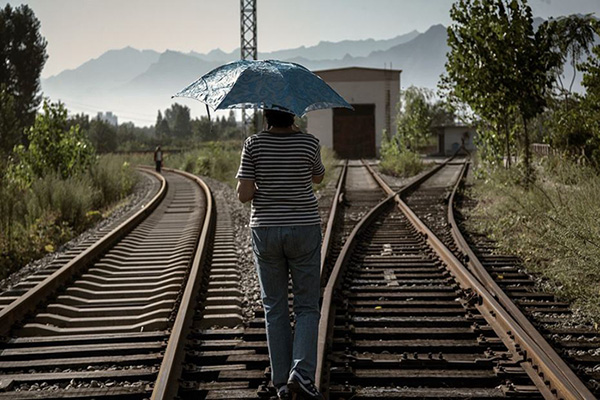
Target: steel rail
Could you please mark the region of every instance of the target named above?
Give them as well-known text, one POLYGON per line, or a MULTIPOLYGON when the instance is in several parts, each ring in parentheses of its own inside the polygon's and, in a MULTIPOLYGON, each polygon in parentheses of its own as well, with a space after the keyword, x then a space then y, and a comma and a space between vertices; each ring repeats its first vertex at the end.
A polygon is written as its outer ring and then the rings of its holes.
POLYGON ((323 279, 323 273, 328 254, 331 248, 333 236, 333 229, 336 218, 338 206, 341 201, 341 195, 342 197, 348 166, 348 160, 346 159, 345 161, 338 179, 335 196, 334 196, 330 210, 327 224, 323 240, 321 255, 320 267, 321 279, 323 279))
POLYGON ((567 398, 595 399, 595 397, 533 325, 529 320, 492 278, 466 241, 456 222, 454 214, 454 199, 468 169, 469 164, 465 163, 454 186, 448 201, 448 222, 451 227, 452 236, 459 249, 466 257, 466 262, 472 272, 527 333, 531 338, 541 349, 552 363, 556 371, 547 372, 542 369, 540 373, 547 374, 549 378, 563 379, 555 382, 551 380, 550 384, 567 398), (571 397, 566 395, 576 394, 577 397, 571 397), (568 385, 563 382, 567 380, 568 385))
POLYGON ((80 272, 83 268, 110 248, 142 221, 157 207, 165 196, 167 191, 167 183, 163 176, 150 170, 143 169, 147 172, 152 174, 161 181, 161 186, 157 194, 137 212, 113 230, 44 280, 0 311, 0 335, 7 335, 15 323, 19 322, 25 315, 33 311, 38 305, 42 303, 58 289, 80 272))
MULTIPOLYGON (((317 351, 317 358, 315 378, 315 384, 320 390, 323 385, 323 375, 325 371, 325 354, 330 344, 335 314, 335 306, 333 302, 334 293, 340 283, 343 271, 355 245, 355 238, 367 227, 369 223, 385 210, 385 206, 390 204, 396 195, 395 192, 374 207, 357 223, 347 239, 336 261, 323 293, 321 313, 321 317, 319 323, 319 331, 317 351)), ((453 159, 454 156, 447 159, 430 170, 411 179, 403 188, 409 188, 418 185, 431 176, 453 159)), ((376 180, 381 180, 380 176, 374 176, 376 180)), ((365 165, 369 170, 370 168, 366 163, 365 165)))
MULTIPOLYGON (((428 243, 448 266, 449 270, 463 289, 469 289, 478 295, 478 304, 475 305, 501 338, 510 340, 514 342, 514 346, 510 346, 523 358, 523 364, 531 364, 533 368, 526 368, 530 376, 545 398, 582 399, 590 400, 596 397, 584 386, 575 385, 572 377, 578 380, 571 371, 572 376, 568 376, 563 369, 557 367, 556 363, 531 336, 496 299, 495 297, 471 272, 416 215, 401 198, 401 194, 407 190, 408 186, 406 186, 396 193, 386 184, 385 190, 395 199, 398 209, 403 212, 416 229, 423 234, 428 243)), ((376 173, 367 165, 370 171, 374 174, 376 173)))
POLYGON ((185 287, 165 352, 155 384, 151 399, 156 400, 171 399, 175 397, 179 388, 179 380, 184 354, 184 348, 186 337, 189 332, 199 287, 204 275, 203 266, 212 239, 216 221, 216 213, 212 193, 206 183, 199 178, 187 172, 164 168, 165 170, 180 174, 196 182, 203 189, 206 199, 206 211, 202 229, 185 287))

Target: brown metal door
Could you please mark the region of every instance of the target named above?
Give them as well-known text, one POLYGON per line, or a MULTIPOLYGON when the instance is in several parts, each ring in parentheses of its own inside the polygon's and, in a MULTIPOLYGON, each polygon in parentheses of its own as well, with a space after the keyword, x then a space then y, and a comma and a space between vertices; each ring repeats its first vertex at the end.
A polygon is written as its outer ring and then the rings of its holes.
POLYGON ((339 157, 344 158, 356 159, 361 158, 373 158, 376 156, 375 137, 375 104, 363 104, 359 105, 353 104, 354 110, 339 108, 333 109, 333 146, 335 151, 339 157))

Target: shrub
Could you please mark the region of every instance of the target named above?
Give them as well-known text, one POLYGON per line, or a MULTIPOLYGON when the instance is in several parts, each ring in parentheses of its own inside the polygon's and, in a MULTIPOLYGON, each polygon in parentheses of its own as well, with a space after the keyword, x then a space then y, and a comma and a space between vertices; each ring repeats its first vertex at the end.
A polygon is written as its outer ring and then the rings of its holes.
POLYGON ((527 190, 518 183, 521 177, 513 170, 497 170, 486 179, 477 180, 472 194, 479 199, 478 205, 471 213, 467 222, 471 229, 487 233, 506 251, 515 252, 522 257, 530 271, 536 272, 545 277, 558 294, 575 301, 576 305, 600 321, 600 299, 597 286, 600 279, 600 225, 597 220, 600 213, 600 177, 589 167, 574 164, 564 159, 551 157, 537 168, 538 180, 527 190))
POLYGON ((400 147, 397 143, 395 139, 389 139, 386 134, 384 134, 381 149, 381 157, 379 167, 380 171, 386 174, 396 176, 407 177, 415 175, 419 173, 425 169, 425 166, 420 156, 416 153, 400 147))
POLYGON ((93 186, 99 189, 99 196, 94 204, 95 208, 101 208, 120 200, 127 196, 132 190, 139 178, 134 169, 124 156, 108 155, 104 155, 99 157, 95 165, 91 168, 89 173, 93 183, 93 186))

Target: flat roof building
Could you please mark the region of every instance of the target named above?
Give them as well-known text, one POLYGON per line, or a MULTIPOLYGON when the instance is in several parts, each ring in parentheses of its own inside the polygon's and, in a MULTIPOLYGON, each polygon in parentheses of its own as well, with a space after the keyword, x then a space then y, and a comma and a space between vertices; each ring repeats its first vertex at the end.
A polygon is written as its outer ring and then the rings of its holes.
POLYGON ((320 139, 322 145, 331 148, 342 158, 372 158, 378 155, 384 130, 394 133, 400 92, 400 80, 401 70, 354 67, 313 71, 353 106, 354 110, 339 108, 313 111, 307 114, 307 131, 320 139))

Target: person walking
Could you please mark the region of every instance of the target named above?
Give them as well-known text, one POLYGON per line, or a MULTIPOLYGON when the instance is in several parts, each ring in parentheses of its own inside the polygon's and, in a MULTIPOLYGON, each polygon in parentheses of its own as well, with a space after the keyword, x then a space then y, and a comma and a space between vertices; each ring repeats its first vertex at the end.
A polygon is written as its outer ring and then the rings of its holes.
POLYGON ((154 160, 155 164, 156 172, 161 173, 161 169, 163 160, 163 153, 160 146, 157 146, 154 152, 154 160))
POLYGON ((246 139, 241 156, 241 162, 237 175, 237 195, 241 202, 252 201, 250 224, 254 257, 259 279, 264 310, 272 380, 280 399, 290 399, 292 393, 302 394, 303 398, 320 400, 324 397, 314 386, 317 354, 318 327, 320 316, 319 298, 320 290, 321 227, 317 200, 313 192, 312 183, 320 183, 324 177, 325 169, 321 160, 319 140, 311 134, 301 132, 294 124, 294 114, 276 110, 265 109, 264 113, 267 123, 267 129, 246 139), (292 335, 288 302, 288 285, 290 274, 292 279, 293 309, 295 320, 295 329, 292 335))

